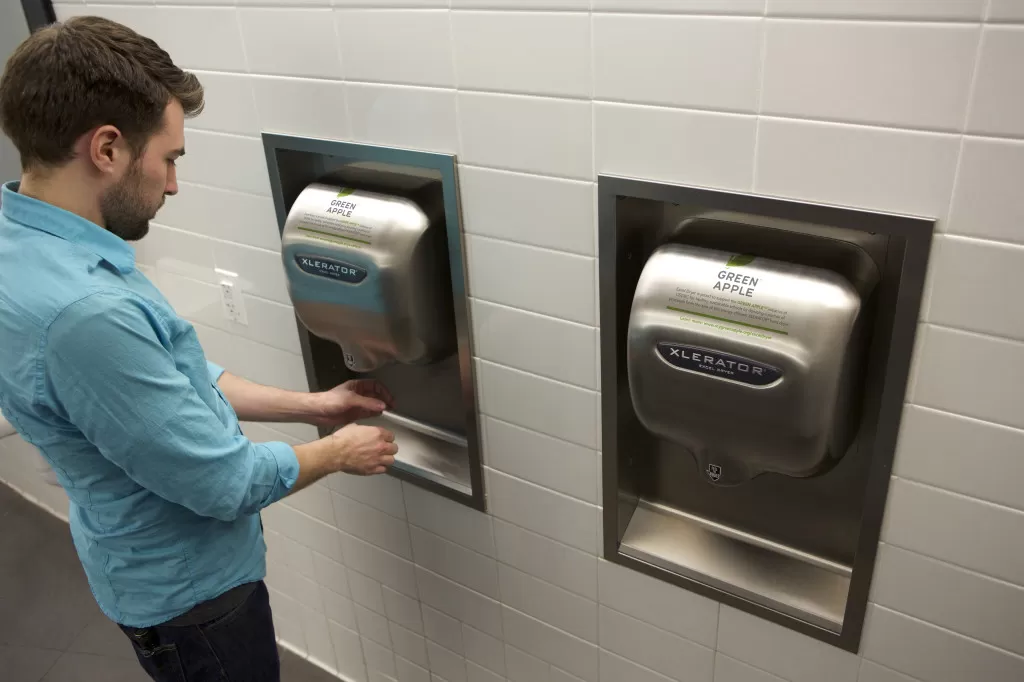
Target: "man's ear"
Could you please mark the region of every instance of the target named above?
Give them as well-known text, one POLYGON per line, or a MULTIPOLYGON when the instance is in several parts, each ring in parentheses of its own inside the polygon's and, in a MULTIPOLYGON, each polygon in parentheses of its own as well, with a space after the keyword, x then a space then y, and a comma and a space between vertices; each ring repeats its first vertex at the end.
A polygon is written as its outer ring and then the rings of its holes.
POLYGON ((88 157, 95 168, 100 172, 106 174, 116 173, 119 166, 123 165, 122 155, 127 154, 126 143, 119 129, 111 125, 104 125, 94 130, 88 137, 88 157))

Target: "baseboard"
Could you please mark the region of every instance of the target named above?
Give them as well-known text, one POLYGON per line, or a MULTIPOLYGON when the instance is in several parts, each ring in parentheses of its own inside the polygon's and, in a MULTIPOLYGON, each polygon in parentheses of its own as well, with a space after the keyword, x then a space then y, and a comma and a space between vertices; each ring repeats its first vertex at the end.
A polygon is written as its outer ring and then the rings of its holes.
POLYGON ((25 499, 51 515, 59 519, 65 523, 70 523, 67 515, 59 512, 44 503, 40 499, 7 480, 0 478, 0 482, 14 490, 25 499))
POLYGON ((338 672, 326 667, 317 661, 312 659, 289 643, 285 640, 278 638, 277 641, 280 647, 285 649, 320 669, 328 673, 342 682, 354 682, 354 681, 339 674, 338 672))

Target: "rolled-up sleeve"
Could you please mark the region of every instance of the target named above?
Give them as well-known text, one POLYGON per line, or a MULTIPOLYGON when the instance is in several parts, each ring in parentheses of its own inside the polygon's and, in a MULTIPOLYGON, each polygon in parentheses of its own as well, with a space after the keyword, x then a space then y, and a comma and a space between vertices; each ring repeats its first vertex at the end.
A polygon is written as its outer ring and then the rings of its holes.
POLYGON ((222 375, 224 374, 225 370, 224 368, 208 360, 207 361, 207 367, 208 373, 212 382, 217 383, 222 375))
MULTIPOLYGON (((294 485, 300 469, 293 448, 283 442, 255 443, 227 427, 199 395, 188 376, 181 372, 170 352, 169 329, 157 312, 129 292, 96 293, 66 308, 48 329, 45 350, 47 390, 51 390, 69 419, 107 458, 143 487, 198 514, 227 521, 256 512, 286 495, 294 485)), ((208 371, 214 382, 223 370, 209 362, 208 371)))

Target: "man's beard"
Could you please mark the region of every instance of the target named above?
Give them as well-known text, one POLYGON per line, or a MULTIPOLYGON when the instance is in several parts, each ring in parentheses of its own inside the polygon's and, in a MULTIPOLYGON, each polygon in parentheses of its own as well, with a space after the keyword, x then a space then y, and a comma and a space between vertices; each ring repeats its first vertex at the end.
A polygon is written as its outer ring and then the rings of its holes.
POLYGON ((144 189, 144 177, 141 170, 141 163, 133 163, 124 178, 105 192, 100 201, 100 211, 107 230, 126 241, 136 241, 141 239, 149 232, 149 222, 155 215, 157 209, 146 204, 144 189))

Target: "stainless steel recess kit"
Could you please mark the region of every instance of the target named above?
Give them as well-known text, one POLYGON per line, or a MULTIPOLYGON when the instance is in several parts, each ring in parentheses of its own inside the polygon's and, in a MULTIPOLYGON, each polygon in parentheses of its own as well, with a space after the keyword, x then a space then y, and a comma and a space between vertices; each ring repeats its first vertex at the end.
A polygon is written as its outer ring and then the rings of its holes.
POLYGON ((719 599, 850 650, 858 648, 915 332, 933 220, 602 176, 599 181, 605 544, 606 558, 719 599))
POLYGON ((264 143, 282 238, 282 262, 299 326, 309 383, 314 390, 325 390, 354 377, 378 377, 396 397, 396 407, 379 420, 395 433, 400 452, 392 474, 482 510, 484 502, 463 251, 453 156, 264 133, 264 143))

